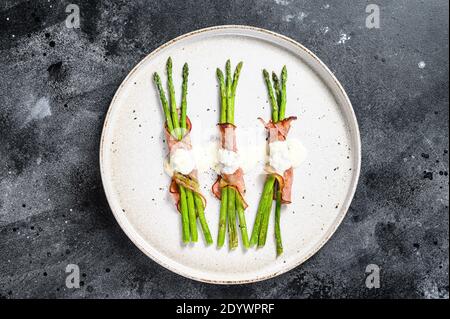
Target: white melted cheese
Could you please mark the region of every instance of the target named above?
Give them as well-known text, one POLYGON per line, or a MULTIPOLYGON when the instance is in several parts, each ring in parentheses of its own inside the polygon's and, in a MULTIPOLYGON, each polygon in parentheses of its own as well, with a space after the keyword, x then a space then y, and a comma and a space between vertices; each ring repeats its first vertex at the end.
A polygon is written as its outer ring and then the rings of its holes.
POLYGON ((221 148, 220 148, 218 152, 218 159, 221 172, 225 174, 231 174, 235 172, 240 166, 240 162, 239 155, 237 152, 235 152, 221 148))
POLYGON ((283 175, 284 171, 292 167, 294 168, 298 166, 303 162, 306 157, 306 150, 302 144, 296 139, 289 139, 285 141, 276 141, 269 143, 269 164, 278 174, 283 175))
POLYGON ((288 143, 289 155, 293 169, 301 165, 300 164, 304 162, 307 156, 307 150, 303 144, 298 139, 294 138, 288 138, 287 143, 288 143))
POLYGON ((288 145, 286 141, 276 141, 269 143, 269 164, 278 174, 283 175, 284 171, 288 169, 292 166, 289 154, 289 150, 288 145))
POLYGON ((201 173, 207 173, 211 168, 218 174, 232 174, 239 168, 243 169, 244 173, 248 173, 254 170, 262 171, 267 162, 278 173, 282 175, 286 169, 298 167, 306 158, 307 154, 307 150, 299 140, 294 138, 288 138, 287 141, 269 143, 268 148, 266 141, 262 138, 256 142, 252 139, 247 140, 242 144, 246 145, 238 153, 221 148, 220 144, 216 141, 211 141, 198 145, 191 150, 187 150, 180 148, 176 149, 164 162, 164 170, 169 176, 173 176, 174 172, 179 172, 182 174, 189 174, 193 169, 197 169, 201 173), (266 152, 269 148, 269 153, 266 152))
POLYGON ((201 145, 193 147, 193 150, 196 162, 196 166, 199 172, 207 172, 211 168, 220 174, 220 169, 218 163, 218 151, 219 147, 218 142, 214 141, 209 141, 211 142, 201 144, 201 145))
POLYGON ((239 150, 240 158, 240 167, 243 169, 244 173, 248 173, 256 169, 261 170, 263 169, 266 162, 267 143, 263 140, 262 142, 249 145, 239 150))
POLYGON ((189 150, 181 148, 178 148, 171 152, 169 161, 172 171, 182 173, 180 174, 186 175, 192 172, 195 168, 195 158, 193 152, 189 150))

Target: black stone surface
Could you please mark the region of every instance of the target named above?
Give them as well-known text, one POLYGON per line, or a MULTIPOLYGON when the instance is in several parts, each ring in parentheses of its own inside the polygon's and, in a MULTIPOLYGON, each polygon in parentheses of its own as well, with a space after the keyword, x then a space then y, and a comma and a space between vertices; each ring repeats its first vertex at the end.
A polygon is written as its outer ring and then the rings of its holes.
POLYGON ((65 9, 69 1, 1 0, 0 8, 0 296, 8 298, 73 298, 77 297, 164 298, 224 297, 317 298, 359 297, 368 298, 448 298, 448 111, 448 1, 376 1, 382 11, 380 29, 366 29, 366 1, 293 1, 289 0, 195 1, 107 1, 73 0, 80 7, 81 29, 68 29, 65 25, 65 9), (181 34, 204 27, 222 24, 247 24, 273 30, 298 40, 318 55, 336 75, 348 92, 358 117, 363 142, 363 168, 356 196, 344 222, 323 249, 303 265, 277 278, 249 285, 220 286, 198 283, 171 273, 150 260, 131 243, 116 223, 105 199, 101 184, 98 161, 99 139, 104 117, 115 90, 133 66, 156 47, 181 34), (365 285, 365 267, 372 263, 381 266, 381 288, 368 290, 365 285), (67 263, 80 265, 82 285, 79 289, 68 289, 65 285, 67 263))

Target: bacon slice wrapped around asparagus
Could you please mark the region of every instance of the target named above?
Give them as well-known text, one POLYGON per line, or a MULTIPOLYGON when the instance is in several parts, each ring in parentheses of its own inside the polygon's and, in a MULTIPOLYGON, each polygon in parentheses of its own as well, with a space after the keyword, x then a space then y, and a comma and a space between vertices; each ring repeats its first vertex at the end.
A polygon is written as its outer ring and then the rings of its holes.
MULTIPOLYGON (((270 166, 266 167, 268 175, 266 179, 259 205, 250 241, 250 245, 258 245, 258 247, 263 247, 266 241, 269 219, 272 208, 272 203, 275 199, 275 234, 277 255, 282 254, 283 250, 280 225, 280 219, 281 205, 291 203, 291 193, 293 177, 293 168, 291 167, 285 170, 281 173, 270 166)), ((268 131, 268 142, 271 143, 286 140, 290 128, 291 122, 297 118, 292 116, 285 119, 286 97, 286 92, 287 70, 285 65, 281 73, 281 84, 276 74, 272 73, 273 90, 270 77, 268 71, 263 69, 263 74, 267 88, 270 102, 272 109, 272 119, 267 123, 261 120, 268 131)))
MULTIPOLYGON (((213 240, 205 217, 204 210, 206 206, 206 201, 204 197, 201 193, 197 176, 197 171, 195 167, 189 172, 174 172, 170 186, 170 190, 182 219, 182 239, 184 243, 193 242, 198 242, 197 219, 198 218, 207 244, 211 244, 213 240)), ((192 148, 189 134, 192 128, 191 122, 187 116, 187 87, 189 70, 187 63, 184 64, 183 69, 182 100, 180 109, 177 109, 172 76, 172 61, 169 56, 166 66, 168 82, 168 87, 170 104, 166 97, 161 81, 160 76, 155 72, 153 76, 154 81, 159 93, 161 103, 165 117, 165 135, 169 150, 170 155, 180 149, 190 151, 192 148)))
MULTIPOLYGON (((221 200, 217 245, 220 249, 224 244, 226 228, 228 227, 229 249, 235 249, 238 245, 238 238, 236 226, 236 217, 237 215, 243 244, 245 248, 249 248, 249 242, 244 210, 248 207, 244 198, 245 190, 245 186, 242 169, 239 167, 232 171, 223 169, 217 180, 212 187, 212 191, 217 198, 221 200)), ((237 155, 236 134, 236 127, 234 124, 234 110, 236 91, 238 81, 243 62, 238 63, 232 78, 230 59, 226 63, 226 78, 219 68, 217 70, 217 77, 219 81, 221 100, 220 122, 218 125, 221 138, 221 151, 228 152, 227 154, 232 154, 237 155)))

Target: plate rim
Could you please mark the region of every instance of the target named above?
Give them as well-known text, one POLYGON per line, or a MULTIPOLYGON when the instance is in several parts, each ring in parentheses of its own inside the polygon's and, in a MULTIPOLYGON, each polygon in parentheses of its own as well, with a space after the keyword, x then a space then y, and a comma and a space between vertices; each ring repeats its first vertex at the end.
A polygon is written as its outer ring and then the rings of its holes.
POLYGON ((314 53, 297 41, 278 33, 265 29, 253 26, 243 25, 218 25, 195 30, 181 35, 162 44, 139 61, 132 69, 123 80, 117 89, 109 105, 102 128, 100 142, 99 155, 100 173, 103 187, 107 201, 115 219, 120 227, 135 246, 142 252, 156 263, 172 272, 187 278, 197 281, 212 284, 221 284, 225 285, 244 284, 252 283, 270 279, 287 272, 301 265, 318 252, 330 239, 334 234, 344 219, 353 200, 357 187, 360 175, 362 155, 361 152, 361 140, 358 122, 351 102, 346 92, 341 84, 333 73, 314 53), (244 280, 216 280, 205 278, 187 273, 167 263, 160 260, 138 242, 136 235, 140 237, 136 230, 130 229, 124 223, 118 212, 121 211, 120 207, 114 207, 113 196, 108 184, 106 176, 105 159, 104 151, 107 128, 112 112, 113 106, 118 98, 120 92, 129 79, 141 66, 146 61, 163 49, 184 39, 203 33, 218 31, 221 30, 234 31, 236 34, 239 31, 249 31, 263 34, 277 38, 282 41, 286 41, 303 51, 316 61, 326 74, 327 73, 338 89, 348 109, 347 119, 353 127, 351 135, 354 140, 355 145, 356 163, 353 172, 353 176, 347 197, 348 199, 341 209, 341 213, 336 217, 336 221, 330 228, 328 235, 312 249, 309 253, 299 260, 291 264, 287 264, 279 270, 271 272, 269 274, 244 280))

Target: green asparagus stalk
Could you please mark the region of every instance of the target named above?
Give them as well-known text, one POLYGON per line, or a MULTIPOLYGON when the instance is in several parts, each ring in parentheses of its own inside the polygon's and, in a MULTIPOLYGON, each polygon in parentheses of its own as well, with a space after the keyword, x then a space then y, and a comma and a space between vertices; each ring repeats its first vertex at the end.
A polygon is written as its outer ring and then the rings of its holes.
POLYGON ((227 208, 228 214, 228 222, 229 244, 229 249, 234 249, 238 246, 238 242, 236 224, 236 206, 235 208, 236 200, 236 190, 232 187, 228 187, 228 204, 227 208))
POLYGON ((204 211, 204 207, 203 202, 199 195, 195 193, 194 197, 195 199, 195 203, 197 210, 198 216, 202 230, 203 233, 205 238, 206 243, 209 245, 213 243, 213 241, 205 216, 204 211))
MULTIPOLYGON (((182 99, 181 108, 181 117, 180 122, 178 122, 178 111, 176 105, 175 95, 172 74, 172 61, 169 56, 167 63, 167 69, 168 83, 172 115, 172 119, 176 118, 177 120, 174 120, 174 128, 180 141, 185 133, 186 125, 186 114, 187 104, 186 100, 187 92, 188 70, 187 64, 184 64, 183 71, 182 99)), ((194 197, 192 190, 185 189, 188 208, 189 221, 191 240, 193 242, 198 242, 198 235, 196 222, 197 222, 195 206, 194 197)), ((181 189, 183 187, 180 185, 181 189)))
POLYGON ((220 123, 226 123, 227 119, 227 95, 226 86, 223 73, 219 68, 217 68, 216 73, 219 81, 221 98, 221 104, 220 119, 220 123))
MULTIPOLYGON (((182 219, 182 239, 184 243, 190 242, 190 233, 188 211, 186 193, 183 186, 179 185, 180 199, 180 207, 182 219)), ((154 81, 156 85, 159 92, 161 102, 165 116, 166 120, 166 124, 170 134, 174 135, 174 130, 171 113, 169 107, 161 82, 159 75, 155 71, 154 76, 154 81)))
POLYGON ((197 218, 195 206, 194 197, 192 190, 188 189, 186 189, 186 194, 188 207, 189 219, 189 225, 191 237, 191 241, 193 242, 197 242, 198 240, 198 235, 197 226, 196 221, 197 223, 197 218))
MULTIPOLYGON (((264 245, 268 226, 268 222, 273 198, 273 191, 276 179, 271 175, 267 177, 263 190, 262 196, 259 204, 254 226, 251 237, 250 242, 251 247, 256 244, 259 246, 264 245)), ((277 100, 272 89, 272 85, 270 79, 268 71, 264 69, 263 72, 264 79, 267 87, 270 103, 272 107, 272 122, 278 122, 278 107, 277 100)), ((273 85, 278 88, 278 83, 273 85)))
POLYGON ((163 89, 159 75, 155 71, 153 78, 158 90, 160 97, 161 102, 166 120, 166 124, 169 131, 172 135, 173 129, 173 124, 170 111, 168 102, 163 89))
POLYGON ((277 103, 279 105, 281 105, 281 86, 278 77, 275 72, 272 72, 272 77, 273 85, 275 92, 277 103))
POLYGON ((187 202, 185 188, 180 185, 179 184, 180 200, 180 205, 182 221, 182 239, 184 243, 188 243, 190 240, 190 236, 189 217, 188 206, 187 202))
POLYGON ((169 57, 167 61, 166 66, 168 81, 168 86, 170 103, 173 126, 174 132, 180 141, 182 137, 179 124, 178 115, 179 117, 178 112, 176 104, 174 88, 172 76, 172 59, 169 57))
MULTIPOLYGON (((237 212, 239 223, 239 225, 241 232, 242 241, 245 248, 249 248, 249 243, 246 223, 244 211, 244 207, 241 199, 236 190, 234 190, 236 200, 235 204, 235 208, 237 212)), ((234 124, 234 110, 236 91, 238 82, 243 64, 242 60, 236 67, 233 77, 231 92, 231 103, 230 107, 231 111, 231 117, 229 120, 229 122, 234 124)), ((236 244, 237 247, 237 241, 236 244)), ((228 199, 231 200, 233 199, 228 199)))
POLYGON ((217 243, 217 247, 222 247, 224 243, 227 220, 227 214, 228 192, 226 187, 223 187, 221 191, 221 204, 220 208, 219 227, 217 243))
MULTIPOLYGON (((275 233, 277 256, 282 255, 283 249, 282 242, 280 225, 281 207, 281 192, 280 185, 277 185, 276 195, 275 214, 275 233)), ((286 97, 287 67, 283 66, 281 74, 281 90, 279 98, 279 120, 281 121, 285 119, 286 97)))
POLYGON ((286 90, 287 74, 287 70, 286 66, 283 66, 281 76, 281 96, 280 100, 281 100, 279 108, 279 121, 284 120, 285 116, 286 100, 286 90))
MULTIPOLYGON (((237 191, 232 187, 226 187, 222 189, 221 198, 220 220, 219 223, 218 247, 222 247, 224 242, 225 232, 227 221, 228 219, 228 225, 229 243, 230 249, 236 248, 238 244, 236 224, 236 216, 238 216, 241 232, 243 239, 244 246, 248 248, 248 238, 243 205, 240 201, 239 197, 236 193, 237 191)), ((243 63, 241 62, 237 65, 232 77, 230 60, 227 60, 225 70, 225 76, 220 69, 215 70, 219 81, 221 100, 220 123, 227 123, 234 124, 234 109, 236 90, 243 63)))
MULTIPOLYGON (((174 87, 173 83, 172 72, 172 59, 169 57, 166 64, 167 73, 168 81, 168 86, 170 101, 171 112, 174 130, 176 135, 179 140, 181 140, 183 136, 180 128, 180 124, 178 118, 178 112, 176 104, 174 87)), ((196 216, 195 205, 192 191, 189 189, 185 190, 186 195, 188 210, 189 221, 189 225, 191 241, 196 242, 198 241, 198 235, 196 223, 196 216)), ((180 191, 185 187, 179 185, 180 191)), ((182 123, 186 128, 186 122, 182 123)), ((186 108, 186 105, 183 106, 186 108)))
MULTIPOLYGON (((270 214, 272 209, 273 195, 273 187, 272 189, 272 193, 271 191, 272 199, 267 201, 266 205, 265 210, 262 214, 262 218, 260 231, 258 239, 258 247, 263 247, 265 244, 267 236, 268 227, 270 214)), ((272 184, 274 188, 277 184, 276 182, 272 184)))
POLYGON ((283 251, 282 241, 281 234, 280 224, 281 206, 281 190, 279 186, 279 184, 276 191, 276 195, 275 216, 275 232, 276 246, 277 256, 281 255, 283 251))
MULTIPOLYGON (((274 192, 275 192, 275 234, 277 250, 277 255, 281 254, 283 250, 281 236, 280 224, 281 206, 281 191, 280 186, 273 175, 269 175, 266 180, 256 216, 255 223, 250 241, 250 245, 258 244, 258 248, 264 246, 266 241, 269 220, 272 204, 274 192)), ((286 98, 286 93, 287 71, 286 66, 284 66, 281 73, 281 84, 276 74, 272 73, 273 90, 268 71, 263 69, 263 75, 267 88, 270 102, 272 109, 272 121, 275 123, 284 119, 285 118, 286 98)))
MULTIPOLYGON (((198 194, 194 193, 190 190, 187 190, 188 202, 189 204, 189 199, 192 195, 197 213, 205 240, 208 245, 212 243, 212 239, 208 225, 205 217, 204 210, 203 202, 201 198, 198 194)), ((183 76, 182 89, 181 107, 180 118, 180 125, 182 129, 182 134, 184 135, 186 131, 187 127, 187 86, 188 82, 189 68, 187 62, 183 66, 183 71, 182 78, 183 76)), ((192 225, 196 217, 191 214, 192 217, 190 219, 192 225)), ((198 231, 194 230, 194 239, 196 239, 198 231)), ((197 228, 193 224, 190 228, 191 230, 197 228)), ((191 212, 191 210, 188 211, 191 212)))
POLYGON ((227 104, 227 123, 234 124, 234 110, 232 107, 233 102, 232 101, 232 85, 231 68, 231 64, 230 60, 227 60, 226 65, 226 84, 227 104))
POLYGON ((183 76, 182 89, 181 110, 180 121, 180 125, 183 130, 182 134, 186 134, 186 128, 187 100, 187 87, 189 71, 188 65, 186 62, 183 67, 183 76))
POLYGON ((270 80, 270 77, 268 71, 264 69, 263 72, 264 77, 266 84, 269 96, 270 101, 272 108, 272 121, 274 122, 278 122, 278 107, 276 99, 274 95, 274 94, 270 80))
MULTIPOLYGON (((230 60, 228 60, 226 64, 227 83, 227 123, 234 124, 234 110, 235 94, 240 73, 242 66, 242 62, 239 63, 236 68, 234 73, 233 80, 231 80, 231 71, 230 60)), ((229 187, 228 192, 228 203, 227 207, 228 213, 228 222, 229 244, 229 249, 234 249, 238 246, 238 242, 236 226, 236 191, 233 187, 229 187)))
MULTIPOLYGON (((225 233, 227 221, 227 203, 228 193, 226 188, 222 188, 221 193, 221 201, 219 223, 219 228, 217 245, 219 248, 223 246, 225 238, 225 233)), ((218 67, 216 73, 219 81, 221 98, 221 102, 220 121, 222 124, 227 122, 227 89, 223 73, 218 67)))
POLYGON ((244 211, 244 207, 241 198, 237 194, 236 199, 236 209, 238 214, 239 226, 241 232, 242 242, 245 248, 249 248, 249 241, 245 216, 244 211))
MULTIPOLYGON (((166 68, 168 80, 168 86, 170 106, 163 89, 159 75, 155 72, 154 76, 154 80, 158 89, 169 132, 181 140, 186 132, 187 126, 187 89, 189 70, 187 62, 184 64, 182 77, 183 77, 181 102, 180 111, 180 121, 178 118, 178 110, 176 105, 175 94, 172 75, 172 59, 169 57, 166 64, 166 68)), ((199 195, 194 192, 190 189, 187 189, 181 185, 178 185, 180 194, 180 207, 182 218, 183 235, 182 238, 185 243, 190 241, 197 242, 198 236, 196 220, 198 215, 207 245, 212 243, 212 238, 206 220, 204 213, 204 208, 202 200, 199 195)))
POLYGON ((227 122, 233 124, 234 124, 234 109, 235 99, 237 84, 239 79, 240 73, 243 64, 241 61, 237 66, 235 70, 231 87, 231 90, 229 94, 231 95, 229 99, 229 103, 227 106, 227 111, 228 115, 227 122))
POLYGON ((268 206, 271 205, 273 198, 273 190, 275 179, 274 175, 269 175, 266 180, 264 186, 262 196, 258 208, 257 213, 254 224, 250 241, 250 247, 258 243, 259 243, 259 238, 261 229, 263 226, 263 217, 266 211, 268 206))
MULTIPOLYGON (((236 90, 238 82, 240 75, 240 74, 243 64, 242 60, 241 63, 240 61, 236 67, 233 77, 232 87, 231 91, 232 95, 232 99, 234 100, 236 92, 236 90)), ((234 114, 234 109, 233 112, 234 114)))

